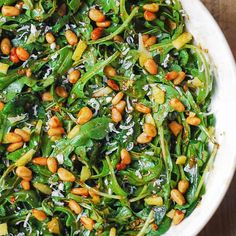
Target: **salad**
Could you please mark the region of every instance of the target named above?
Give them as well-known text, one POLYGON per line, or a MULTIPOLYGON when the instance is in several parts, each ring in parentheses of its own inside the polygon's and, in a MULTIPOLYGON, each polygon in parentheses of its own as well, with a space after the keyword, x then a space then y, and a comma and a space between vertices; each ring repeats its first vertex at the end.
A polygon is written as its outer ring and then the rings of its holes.
POLYGON ((214 135, 215 118, 209 109, 214 85, 214 77, 207 58, 207 51, 200 46, 193 44, 193 36, 185 28, 186 15, 179 0, 139 0, 135 1, 115 0, 26 0, 22 1, 8 0, 0 1, 0 201, 0 235, 64 235, 80 235, 121 236, 125 235, 150 236, 162 235, 173 225, 177 225, 192 213, 199 203, 205 191, 204 181, 216 154, 218 145, 214 135))

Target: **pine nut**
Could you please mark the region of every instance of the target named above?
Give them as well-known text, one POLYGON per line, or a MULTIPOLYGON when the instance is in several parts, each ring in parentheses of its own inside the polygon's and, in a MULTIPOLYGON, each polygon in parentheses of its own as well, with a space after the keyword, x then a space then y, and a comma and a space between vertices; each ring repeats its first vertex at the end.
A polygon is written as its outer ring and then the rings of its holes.
POLYGON ((91 109, 87 107, 82 107, 77 116, 77 123, 80 125, 87 123, 88 121, 92 119, 93 115, 93 114, 91 109))
POLYGON ((0 101, 0 110, 1 112, 4 108, 5 104, 4 103, 0 101))
POLYGON ((177 204, 181 206, 185 204, 186 202, 185 198, 184 197, 181 192, 180 192, 176 189, 172 189, 171 192, 171 197, 173 201, 177 203, 177 204))
POLYGON ((189 125, 196 126, 200 125, 201 121, 201 119, 197 117, 190 117, 190 116, 186 118, 186 121, 189 125))
POLYGON ((16 53, 16 48, 12 48, 10 54, 10 60, 14 63, 16 64, 20 62, 20 60, 16 53))
POLYGON ((50 92, 44 92, 42 95, 42 101, 47 101, 45 102, 53 101, 53 98, 50 92))
POLYGON ((20 15, 20 10, 13 6, 2 6, 2 11, 1 9, 3 16, 11 17, 20 15))
POLYGON ((86 198, 89 194, 89 191, 85 188, 73 188, 71 191, 72 194, 85 196, 86 198))
POLYGON ((42 221, 41 222, 46 220, 47 216, 43 211, 36 209, 32 209, 32 214, 38 221, 42 221))
POLYGON ((52 128, 61 127, 62 126, 61 122, 57 116, 52 116, 48 123, 49 127, 52 128))
POLYGON ((62 3, 58 9, 57 13, 59 14, 57 15, 64 16, 66 14, 67 8, 66 4, 64 2, 63 5, 62 3))
POLYGON ((159 5, 156 3, 149 3, 151 4, 147 4, 143 5, 143 9, 146 11, 149 11, 154 13, 159 11, 159 5))
POLYGON ((180 210, 176 210, 173 218, 173 221, 172 221, 174 225, 178 225, 184 218, 185 214, 181 211, 180 210))
POLYGON ((118 84, 113 80, 109 79, 108 81, 107 79, 107 85, 111 88, 116 91, 120 91, 118 90, 120 89, 118 84))
POLYGON ((144 44, 145 44, 145 43, 149 38, 150 37, 149 34, 142 34, 142 40, 144 44))
POLYGON ((144 200, 147 205, 158 206, 162 206, 163 204, 163 198, 159 196, 155 195, 151 195, 153 196, 148 197, 147 196, 144 200))
POLYGON ((75 214, 79 215, 82 211, 82 207, 74 200, 69 200, 68 206, 75 214))
POLYGON ((139 144, 144 144, 148 143, 152 141, 152 137, 148 136, 146 133, 142 133, 138 136, 137 141, 139 144))
POLYGON ((81 217, 80 220, 83 225, 87 230, 92 231, 95 223, 94 222, 91 218, 85 217, 81 217))
POLYGON ((129 165, 131 162, 131 158, 130 154, 127 150, 123 148, 121 151, 121 163, 126 164, 124 165, 129 165))
POLYGON ((26 191, 30 190, 30 182, 26 180, 22 180, 20 184, 21 184, 22 188, 26 191))
POLYGON ((149 47, 155 44, 157 40, 158 39, 154 36, 151 36, 151 37, 147 39, 144 43, 144 47, 149 47))
POLYGON ((24 4, 21 0, 20 2, 17 2, 15 6, 17 9, 22 10, 24 4))
POLYGON ((135 109, 139 112, 147 114, 151 112, 151 109, 150 108, 143 105, 144 104, 139 104, 139 103, 135 105, 135 109))
POLYGON ((149 113, 145 115, 145 122, 154 126, 155 127, 156 126, 155 123, 154 119, 151 113, 149 113))
POLYGON ((56 39, 55 38, 53 34, 49 32, 47 33, 46 33, 45 37, 47 42, 50 44, 53 44, 51 43, 55 42, 56 39))
POLYGON ((165 80, 172 81, 170 80, 175 80, 178 76, 178 72, 176 71, 172 71, 167 73, 165 78, 167 79, 165 80))
POLYGON ((79 70, 76 70, 72 71, 69 75, 69 81, 71 84, 75 84, 79 79, 81 75, 80 71, 79 70))
POLYGON ((175 121, 172 121, 169 125, 169 127, 173 134, 177 137, 180 132, 182 131, 183 127, 182 125, 175 121))
POLYGON ((113 42, 118 42, 119 43, 124 42, 123 38, 119 35, 115 35, 117 36, 114 36, 113 40, 115 41, 113 42))
POLYGON ((96 28, 92 31, 91 35, 91 39, 94 40, 99 40, 97 39, 101 38, 102 35, 104 30, 103 28, 96 28))
POLYGON ((12 45, 11 46, 11 42, 8 38, 4 38, 3 40, 2 38, 1 45, 1 50, 4 55, 9 55, 11 51, 12 45))
POLYGON ((144 126, 143 130, 145 134, 147 134, 149 136, 154 138, 155 136, 156 138, 157 132, 156 127, 153 125, 149 123, 145 123, 144 126))
POLYGON ((112 92, 114 91, 109 87, 104 87, 94 92, 92 96, 95 97, 103 97, 108 95, 112 92))
POLYGON ((16 54, 21 61, 26 61, 30 56, 28 52, 23 48, 21 47, 17 47, 16 50, 16 54))
POLYGON ((47 226, 50 233, 56 234, 60 234, 60 228, 58 219, 54 217, 55 218, 51 218, 53 219, 47 223, 47 226))
POLYGON ((36 165, 46 166, 47 164, 47 158, 43 157, 36 157, 32 159, 32 163, 36 165))
POLYGON ((62 98, 67 98, 68 97, 68 93, 64 87, 60 86, 58 86, 58 88, 57 86, 55 90, 57 95, 62 98))
POLYGON ((90 9, 89 13, 89 17, 92 21, 99 22, 104 22, 105 20, 105 16, 100 10, 93 8, 94 9, 90 9))
POLYGON ((52 194, 52 190, 51 189, 48 185, 36 182, 34 183, 33 184, 34 188, 35 188, 41 192, 47 195, 51 195, 52 194))
POLYGON ((156 75, 158 72, 158 67, 156 63, 153 59, 148 59, 144 64, 145 69, 152 75, 156 75))
POLYGON ((61 180, 67 182, 74 182, 75 180, 75 176, 69 171, 63 168, 59 168, 57 172, 58 175, 61 180))
POLYGON ((32 73, 32 72, 30 68, 26 69, 26 75, 27 77, 31 77, 32 73))
POLYGON ((27 179, 30 178, 32 175, 32 171, 28 168, 24 166, 20 166, 16 168, 16 175, 21 178, 25 180, 29 180, 27 179))
POLYGON ((116 230, 117 229, 113 227, 110 229, 109 236, 117 236, 117 235, 116 231, 117 232, 116 230))
POLYGON ((97 27, 106 28, 110 26, 111 25, 111 21, 105 21, 103 22, 96 22, 97 27))
POLYGON ((47 166, 50 172, 55 173, 56 173, 58 168, 58 164, 56 158, 52 157, 48 157, 47 160, 47 166))
POLYGON ((181 84, 181 83, 186 77, 186 76, 185 72, 179 72, 177 77, 178 78, 174 79, 174 85, 176 85, 176 86, 180 84, 181 84))
POLYGON ((126 106, 126 102, 123 100, 122 100, 117 104, 116 103, 115 108, 122 114, 126 106))
POLYGON ((4 138, 4 142, 7 143, 14 143, 21 142, 23 140, 21 136, 18 134, 11 132, 10 132, 6 134, 4 138))
POLYGON ((179 181, 178 184, 178 190, 183 194, 185 194, 189 187, 189 182, 187 180, 183 179, 179 181))
POLYGON ((124 93, 122 92, 120 92, 116 94, 116 96, 112 99, 112 103, 113 105, 117 105, 122 99, 124 95, 124 93))
POLYGON ((8 146, 7 148, 7 152, 13 152, 21 148, 24 144, 23 142, 16 142, 18 143, 13 143, 8 146))
POLYGON ((73 46, 74 44, 75 46, 78 42, 78 38, 76 34, 72 31, 71 30, 67 30, 65 33, 65 36, 68 43, 73 46))
POLYGON ((185 111, 185 107, 182 102, 178 99, 177 98, 173 98, 172 100, 171 98, 170 105, 175 111, 180 112, 184 112, 185 111))
POLYGON ((157 18, 156 17, 155 13, 149 11, 145 11, 144 14, 144 19, 147 21, 153 21, 157 18))
POLYGON ((51 136, 55 136, 60 135, 65 133, 64 128, 60 127, 56 127, 58 128, 51 128, 48 130, 48 134, 51 138, 51 136))
POLYGON ((22 138, 24 142, 29 142, 30 140, 30 133, 27 132, 27 131, 20 129, 15 129, 14 132, 16 134, 22 137, 22 138))
POLYGON ((113 122, 118 123, 122 121, 122 115, 117 108, 112 108, 112 116, 111 114, 112 120, 113 122))
POLYGON ((116 76, 116 74, 117 74, 115 69, 111 66, 106 66, 104 69, 104 73, 108 78, 112 78, 116 76))

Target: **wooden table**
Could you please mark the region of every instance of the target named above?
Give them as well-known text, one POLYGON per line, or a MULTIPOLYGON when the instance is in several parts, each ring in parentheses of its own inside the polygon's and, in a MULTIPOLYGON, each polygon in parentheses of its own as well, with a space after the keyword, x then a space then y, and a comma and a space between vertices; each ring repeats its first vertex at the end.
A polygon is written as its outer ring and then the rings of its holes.
MULTIPOLYGON (((232 182, 229 190, 220 206, 215 214, 210 221, 198 236, 236 236, 236 174, 232 182)), ((218 22, 226 36, 227 39, 231 47, 236 59, 236 0, 202 0, 218 22)))

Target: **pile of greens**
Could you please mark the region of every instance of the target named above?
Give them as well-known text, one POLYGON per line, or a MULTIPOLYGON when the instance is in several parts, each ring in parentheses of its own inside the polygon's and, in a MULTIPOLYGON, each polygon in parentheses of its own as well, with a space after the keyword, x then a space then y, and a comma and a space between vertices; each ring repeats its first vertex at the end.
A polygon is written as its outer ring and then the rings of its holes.
MULTIPOLYGON (((214 138, 214 117, 209 111, 213 81, 213 77, 204 52, 200 47, 193 45, 191 39, 176 49, 175 43, 185 32, 184 12, 179 1, 152 0, 160 5, 154 21, 145 21, 143 5, 151 2, 144 0, 131 1, 119 0, 89 0, 85 1, 71 0, 24 0, 23 8, 20 16, 12 17, 0 15, 0 38, 9 38, 14 47, 23 47, 31 54, 27 61, 15 64, 5 55, 0 52, 0 62, 10 66, 5 74, 0 72, 0 100, 5 106, 0 112, 0 225, 7 226, 9 235, 53 235, 47 227, 52 218, 57 218, 60 225, 60 235, 163 235, 171 225, 173 216, 169 213, 179 209, 187 217, 196 207, 204 193, 204 178, 216 154, 217 144, 214 138), (108 86, 104 68, 109 65, 116 69, 116 74, 112 79, 123 93, 126 106, 121 122, 116 123, 111 120, 112 99, 118 92, 111 89, 104 96, 94 97, 94 92, 108 86), (155 123, 158 135, 145 145, 137 143, 137 137, 141 134, 146 115, 134 109, 137 102, 151 108, 151 116, 155 123), (73 182, 64 182, 60 180, 57 173, 51 173, 46 166, 36 165, 30 160, 35 157, 51 157, 57 158, 59 166, 69 170, 77 179, 73 182), (7 152, 7 145, 4 141, 5 134, 16 129, 27 128, 31 133, 30 141, 14 152, 7 152), (91 34, 96 25, 88 16, 89 10, 95 7, 101 10, 111 23, 109 27, 104 29, 103 34, 98 40, 91 40, 91 34), (30 190, 23 190, 20 184, 21 180, 16 174, 15 169, 23 159, 23 164, 33 172, 30 190), (66 133, 58 140, 51 139, 48 135, 48 121, 53 116, 58 116, 66 133), (171 189, 178 189, 178 182, 183 179, 189 181, 189 187, 184 196, 187 202, 183 205, 176 204, 171 197, 171 189), (87 106, 93 111, 93 118, 71 135, 71 130, 77 126, 76 117, 81 108, 87 106), (72 30, 86 47, 78 58, 75 53, 77 45, 70 46, 65 37, 65 32, 68 28, 72 30), (140 63, 140 59, 145 53, 152 57, 158 65, 158 74, 150 75, 140 63), (131 164, 120 170, 116 168, 120 160, 120 153, 123 148, 128 149, 132 160, 131 164), (185 72, 187 78, 177 86, 165 76, 172 71, 185 72), (96 191, 97 197, 95 201, 92 193, 87 197, 72 194, 71 190, 78 187, 96 191), (157 41, 154 45, 144 49, 139 37, 145 34, 156 37, 157 41), (76 84, 69 83, 67 76, 72 68, 80 70, 81 77, 76 84), (185 106, 185 112, 177 112, 169 105, 172 98, 178 98, 185 106), (66 205, 69 199, 75 200, 84 209, 78 216, 66 205), (86 216, 94 221, 93 230, 86 229, 80 220, 80 216, 86 216), (196 126, 189 125, 185 120, 190 113, 201 119, 200 125, 196 126), (32 216, 32 209, 42 210, 47 216, 47 220, 39 221, 32 216), (184 127, 176 137, 168 126, 173 121, 177 122, 184 127), (45 35, 49 31, 56 37, 56 48, 45 42, 45 35), (162 197, 163 203, 156 205, 148 204, 147 198, 151 196, 162 197), (58 96, 54 89, 59 86, 63 86, 69 95, 64 98, 58 96), (35 182, 46 185, 52 190, 44 193, 35 187, 35 182), (42 101, 42 94, 49 91, 54 101, 42 101), (62 16, 57 12, 62 4, 66 4, 66 14, 62 16), (19 72, 29 67, 32 73, 29 77, 19 72), (183 155, 187 158, 183 164, 176 164, 176 160, 183 155), (119 42, 112 39, 118 34, 124 40, 119 42), (117 234, 111 234, 111 228, 116 228, 117 234)), ((0 1, 0 5, 15 5, 17 0, 0 1)))

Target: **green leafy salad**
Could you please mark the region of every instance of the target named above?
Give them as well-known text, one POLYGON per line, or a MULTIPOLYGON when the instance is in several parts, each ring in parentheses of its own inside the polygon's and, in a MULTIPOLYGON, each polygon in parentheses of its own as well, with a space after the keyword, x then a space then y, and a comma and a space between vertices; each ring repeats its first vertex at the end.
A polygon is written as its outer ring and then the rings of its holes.
POLYGON ((0 235, 35 236, 65 235, 98 236, 155 236, 162 235, 172 226, 177 225, 191 214, 200 201, 205 192, 204 181, 216 154, 218 146, 214 133, 215 118, 210 109, 214 80, 213 72, 207 58, 207 51, 193 44, 193 37, 185 28, 185 13, 179 0, 22 0, 0 0, 0 213, 0 235))

